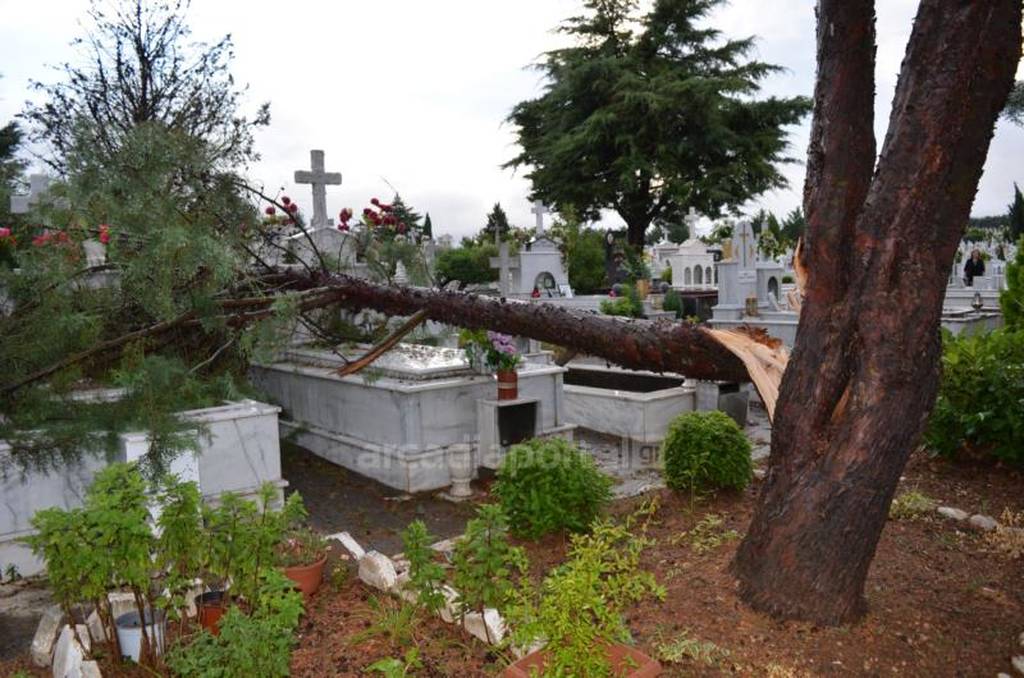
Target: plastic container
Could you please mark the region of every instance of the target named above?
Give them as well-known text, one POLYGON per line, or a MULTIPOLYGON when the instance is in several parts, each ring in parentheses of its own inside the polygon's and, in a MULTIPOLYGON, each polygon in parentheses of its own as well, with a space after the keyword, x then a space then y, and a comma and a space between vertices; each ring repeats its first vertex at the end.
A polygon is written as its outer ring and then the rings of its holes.
MULTIPOLYGON (((123 656, 139 663, 142 645, 142 627, 138 611, 131 611, 117 617, 115 621, 116 631, 123 656)), ((146 631, 151 643, 155 644, 155 651, 157 655, 161 654, 164 646, 166 619, 163 611, 146 610, 146 631)))

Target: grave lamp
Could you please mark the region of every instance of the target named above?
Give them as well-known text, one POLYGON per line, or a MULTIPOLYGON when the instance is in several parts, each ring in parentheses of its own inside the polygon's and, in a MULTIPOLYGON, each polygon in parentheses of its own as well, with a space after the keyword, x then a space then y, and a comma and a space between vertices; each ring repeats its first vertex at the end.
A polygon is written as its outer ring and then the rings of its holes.
POLYGON ((975 292, 972 301, 971 305, 974 310, 978 312, 983 308, 984 304, 980 292, 975 292))

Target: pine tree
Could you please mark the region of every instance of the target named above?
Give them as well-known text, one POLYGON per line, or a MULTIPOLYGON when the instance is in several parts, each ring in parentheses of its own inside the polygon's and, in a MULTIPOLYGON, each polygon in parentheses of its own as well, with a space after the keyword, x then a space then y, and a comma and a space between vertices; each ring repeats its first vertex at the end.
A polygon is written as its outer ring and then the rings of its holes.
POLYGON ((574 46, 548 52, 538 67, 548 78, 543 96, 516 104, 508 118, 515 126, 521 152, 504 166, 525 168, 534 190, 531 196, 557 208, 573 204, 585 219, 596 220, 602 209, 614 209, 628 225, 628 241, 635 247, 643 246, 645 233, 651 222, 681 223, 689 206, 714 219, 767 190, 787 185, 776 164, 787 161, 785 126, 798 123, 811 108, 806 97, 754 99, 764 78, 780 69, 774 65, 747 59, 754 46, 753 38, 729 40, 703 25, 706 15, 723 0, 656 0, 648 14, 638 14, 634 0, 585 0, 586 15, 569 18, 559 30, 577 41, 574 46))
POLYGON ((421 230, 423 235, 428 238, 433 238, 432 223, 431 218, 428 211, 425 216, 421 230))
POLYGON ((505 212, 499 203, 495 203, 493 209, 487 216, 487 220, 486 224, 478 236, 478 240, 482 243, 487 242, 495 243, 497 238, 502 240, 506 239, 511 229, 505 212))
POLYGON ((1024 237, 1024 196, 1016 183, 1014 183, 1014 197, 1013 201, 1008 207, 1008 220, 1009 232, 1011 240, 1016 241, 1024 237))
POLYGON ((419 230, 422 217, 404 202, 400 195, 396 193, 393 198, 392 203, 392 213, 400 223, 404 223, 410 232, 419 230))

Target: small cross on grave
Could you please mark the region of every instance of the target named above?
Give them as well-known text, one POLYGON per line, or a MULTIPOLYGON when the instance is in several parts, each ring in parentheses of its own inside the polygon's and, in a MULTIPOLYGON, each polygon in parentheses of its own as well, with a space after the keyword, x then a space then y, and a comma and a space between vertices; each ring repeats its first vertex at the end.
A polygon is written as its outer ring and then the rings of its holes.
POLYGON ((745 269, 754 268, 756 261, 756 250, 757 242, 751 225, 749 221, 741 221, 737 226, 737 231, 736 235, 739 239, 741 243, 740 252, 740 258, 741 268, 745 269))
POLYGON ((538 236, 543 234, 545 230, 544 223, 544 215, 551 211, 544 205, 542 201, 538 200, 533 203, 533 206, 531 212, 536 215, 536 233, 538 236))
POLYGON ((34 174, 29 176, 30 187, 28 195, 19 195, 11 196, 10 201, 10 211, 14 214, 23 214, 28 213, 31 207, 39 203, 43 195, 47 192, 50 182, 49 176, 42 174, 34 174))
POLYGON ((507 297, 510 292, 510 276, 512 269, 519 269, 519 263, 509 257, 509 244, 506 242, 502 242, 499 247, 499 257, 490 257, 489 261, 490 267, 499 270, 499 289, 502 297, 507 297))
POLYGON ((297 170, 294 175, 295 182, 299 184, 311 184, 313 196, 313 214, 310 226, 314 228, 333 226, 333 219, 327 218, 326 195, 326 185, 340 185, 342 181, 342 174, 324 171, 324 150, 312 150, 310 154, 311 158, 311 171, 297 170))
POLYGON ((688 238, 696 238, 696 229, 700 219, 700 217, 696 210, 691 205, 684 220, 688 230, 688 238))

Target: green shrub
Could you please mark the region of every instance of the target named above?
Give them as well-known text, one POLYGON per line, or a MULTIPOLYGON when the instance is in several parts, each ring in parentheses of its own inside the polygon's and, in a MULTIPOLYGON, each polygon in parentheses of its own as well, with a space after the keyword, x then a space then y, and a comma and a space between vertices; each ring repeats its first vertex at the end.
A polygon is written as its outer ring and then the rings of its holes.
POLYGON ((513 576, 525 574, 529 565, 523 548, 511 546, 508 540, 508 521, 499 505, 490 504, 478 507, 477 517, 468 522, 465 533, 455 544, 452 559, 453 570, 452 585, 458 592, 456 603, 461 616, 474 611, 483 614, 486 608, 503 609, 512 597, 514 590, 513 576))
POLYGON ((1001 330, 972 337, 945 336, 942 363, 943 375, 938 397, 925 434, 925 441, 932 450, 941 456, 952 457, 966 448, 1010 463, 1024 464, 1024 350, 1024 331, 1001 330))
POLYGON ((674 311, 677 319, 681 318, 684 311, 684 307, 682 298, 678 291, 673 289, 671 289, 665 293, 663 304, 663 309, 666 311, 674 311))
POLYGON ((437 540, 428 530, 422 520, 415 520, 401 534, 405 557, 410 562, 408 589, 416 594, 418 604, 430 612, 435 612, 443 606, 445 601, 441 588, 444 583, 444 569, 436 560, 437 553, 431 548, 431 544, 437 540))
POLYGON ((498 471, 494 491, 509 519, 512 530, 518 535, 534 539, 546 533, 563 529, 577 532, 586 530, 611 498, 612 480, 598 470, 592 458, 577 447, 561 439, 535 439, 512 447, 498 471))
POLYGON ((645 537, 646 521, 640 526, 639 535, 633 533, 638 517, 650 518, 657 506, 648 504, 622 524, 601 520, 595 522, 591 534, 573 535, 568 560, 549 574, 538 588, 525 581, 507 615, 512 623, 514 643, 526 647, 539 640, 546 641, 547 660, 544 676, 573 676, 584 678, 612 675, 606 654, 594 649, 611 642, 628 642, 631 636, 623 615, 626 608, 649 598, 664 599, 665 591, 650 573, 640 567, 640 557, 644 548, 653 542, 645 537))
POLYGON ((916 490, 910 490, 894 498, 890 506, 889 517, 893 520, 911 520, 933 513, 937 503, 931 498, 916 490))
POLYGON ((793 276, 788 274, 784 274, 782 278, 783 285, 784 284, 790 284, 794 283, 794 278, 793 276))
POLYGON ((685 490, 693 494, 708 490, 723 489, 742 489, 749 483, 753 472, 750 443, 736 422, 720 411, 705 412, 689 412, 680 415, 671 423, 661 449, 664 465, 664 473, 668 486, 674 489, 685 490))
POLYGON ((1008 263, 1006 271, 1006 289, 1001 292, 999 301, 1007 327, 1013 330, 1019 330, 1024 329, 1024 237, 1018 242, 1018 250, 1013 262, 1008 263))
POLYGON ((639 318, 644 315, 643 303, 633 285, 624 285, 622 294, 614 298, 602 300, 600 304, 600 309, 601 313, 608 315, 639 318))
POLYGON ((259 587, 248 614, 242 612, 239 606, 231 606, 220 621, 218 637, 204 629, 187 643, 179 643, 170 649, 166 658, 167 665, 178 675, 202 678, 246 678, 250 676, 265 676, 269 678, 289 675, 291 651, 296 639, 294 633, 303 610, 302 594, 294 589, 294 584, 276 569, 264 568, 261 572, 259 587))

